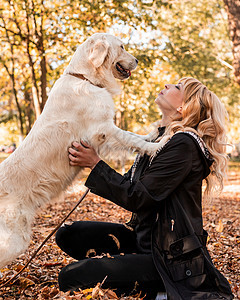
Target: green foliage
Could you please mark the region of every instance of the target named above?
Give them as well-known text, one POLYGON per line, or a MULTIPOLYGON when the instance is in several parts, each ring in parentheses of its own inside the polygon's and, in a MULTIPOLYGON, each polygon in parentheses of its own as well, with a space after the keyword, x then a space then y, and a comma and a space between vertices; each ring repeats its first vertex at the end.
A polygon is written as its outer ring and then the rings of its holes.
POLYGON ((202 0, 197 3, 189 0, 178 1, 178 5, 172 6, 163 11, 169 16, 166 21, 159 17, 160 29, 165 33, 166 39, 166 45, 162 52, 169 63, 179 75, 180 77, 189 76, 197 78, 218 94, 222 96, 229 94, 229 84, 231 88, 234 93, 234 79, 231 70, 225 63, 231 64, 232 55, 231 54, 231 46, 227 30, 227 20, 223 10, 223 3, 213 0, 202 0))
MULTIPOLYGON (((14 70, 17 95, 19 99, 25 134, 29 131, 34 121, 35 115, 35 105, 32 88, 34 84, 32 74, 34 70, 39 97, 46 88, 47 94, 56 80, 69 62, 77 46, 95 32, 109 32, 118 36, 125 42, 127 50, 139 59, 139 66, 133 73, 130 79, 122 83, 123 87, 123 92, 121 96, 116 98, 116 124, 124 129, 142 132, 147 130, 147 126, 159 118, 159 112, 154 102, 157 93, 164 88, 164 84, 168 82, 175 82, 183 76, 189 76, 196 77, 216 93, 225 103, 229 112, 231 124, 236 124, 236 120, 239 116, 239 87, 234 81, 233 72, 231 68, 232 60, 231 45, 227 28, 227 17, 222 0, 203 0, 195 1, 185 0, 153 1, 139 0, 99 0, 85 1, 63 0, 59 1, 23 0, 15 1, 3 0, 1 4, 0 27, 1 54, 0 58, 1 62, 0 122, 19 115, 14 101, 10 78, 2 64, 14 70), (42 81, 44 58, 46 62, 46 72, 47 86, 45 88, 42 81), (31 57, 33 68, 29 65, 31 57), (8 38, 5 31, 7 26, 8 38)), ((234 129, 230 135, 235 136, 234 129)))
MULTIPOLYGON (((231 125, 229 132, 229 138, 233 143, 238 139, 240 133, 238 128, 234 127, 240 115, 240 87, 235 81, 232 65, 232 48, 229 36, 228 29, 227 15, 225 11, 223 1, 211 0, 203 0, 197 1, 182 0, 180 1, 169 1, 168 7, 161 8, 161 12, 157 16, 160 30, 164 35, 165 45, 160 55, 172 68, 177 73, 179 78, 187 76, 195 77, 201 81, 221 99, 225 104, 229 114, 231 125)), ((163 39, 163 35, 160 35, 159 39, 163 39)))

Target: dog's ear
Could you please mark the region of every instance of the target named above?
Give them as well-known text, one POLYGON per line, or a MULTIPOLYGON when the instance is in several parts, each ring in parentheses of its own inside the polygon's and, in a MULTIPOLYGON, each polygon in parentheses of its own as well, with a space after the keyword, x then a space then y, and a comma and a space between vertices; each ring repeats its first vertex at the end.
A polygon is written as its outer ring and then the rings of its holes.
POLYGON ((106 39, 100 39, 102 40, 92 41, 91 41, 93 44, 90 50, 89 60, 96 68, 100 67, 103 63, 108 53, 109 47, 109 45, 106 39))

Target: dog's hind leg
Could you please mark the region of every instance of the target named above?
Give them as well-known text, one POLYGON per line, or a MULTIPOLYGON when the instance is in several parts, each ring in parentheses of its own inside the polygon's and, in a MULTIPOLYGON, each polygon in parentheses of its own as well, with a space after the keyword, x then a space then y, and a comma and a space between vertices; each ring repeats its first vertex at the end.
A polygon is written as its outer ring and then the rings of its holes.
POLYGON ((0 247, 0 269, 7 265, 9 263, 10 263, 26 250, 29 243, 29 241, 26 241, 21 238, 18 234, 15 234, 11 233, 11 236, 7 236, 7 234, 2 235, 2 231, 0 237, 1 240, 0 247))
POLYGON ((0 268, 4 267, 7 264, 11 262, 26 250, 29 244, 31 236, 31 220, 25 215, 23 211, 20 210, 20 206, 12 207, 11 205, 7 205, 5 211, 3 208, 0 213, 0 268))

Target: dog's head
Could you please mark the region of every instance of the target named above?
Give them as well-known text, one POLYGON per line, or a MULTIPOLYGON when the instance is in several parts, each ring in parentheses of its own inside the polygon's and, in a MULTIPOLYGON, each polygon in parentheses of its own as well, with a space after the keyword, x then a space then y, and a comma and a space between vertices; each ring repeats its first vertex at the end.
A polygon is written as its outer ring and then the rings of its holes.
POLYGON ((123 80, 127 78, 131 75, 131 71, 137 67, 138 60, 126 51, 123 44, 120 39, 112 35, 104 33, 96 33, 89 38, 82 44, 77 49, 74 55, 64 73, 67 74, 71 73, 74 74, 81 74, 94 84, 105 88, 113 95, 121 92, 119 87, 115 79, 123 80))
POLYGON ((101 68, 112 72, 113 76, 118 79, 123 80, 127 78, 131 75, 131 71, 136 68, 138 63, 137 59, 126 51, 122 42, 120 39, 112 35, 103 33, 97 33, 90 37, 87 41, 89 54, 88 58, 90 63, 97 69, 101 68))

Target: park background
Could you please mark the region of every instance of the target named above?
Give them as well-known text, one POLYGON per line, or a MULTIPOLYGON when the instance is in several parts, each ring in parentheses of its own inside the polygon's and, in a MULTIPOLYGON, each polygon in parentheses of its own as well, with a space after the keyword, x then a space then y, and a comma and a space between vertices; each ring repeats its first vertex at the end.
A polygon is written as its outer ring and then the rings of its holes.
MULTIPOLYGON (((28 133, 43 109, 52 86, 62 73, 69 62, 77 46, 94 33, 99 32, 108 32, 121 38, 127 50, 137 58, 140 63, 129 79, 121 83, 122 93, 114 99, 116 107, 115 122, 122 129, 144 134, 150 130, 151 124, 160 118, 160 113, 154 102, 156 96, 164 87, 164 83, 176 83, 181 77, 190 76, 199 79, 223 101, 229 114, 228 133, 229 143, 233 145, 228 147, 230 159, 229 166, 229 175, 224 192, 204 207, 205 227, 210 233, 209 249, 217 265, 224 273, 232 284, 235 296, 240 298, 239 285, 240 280, 239 275, 239 220, 240 170, 239 166, 240 154, 240 128, 239 124, 240 108, 240 0, 129 0, 95 0, 91 1, 55 0, 2 0, 0 6, 0 161, 6 158, 21 142, 28 133)), ((49 299, 57 294, 57 273, 69 259, 57 249, 52 240, 37 261, 29 270, 16 285, 3 291, 4 299, 22 298, 49 299), (39 275, 33 274, 38 269, 39 275)), ((84 180, 82 176, 77 183, 66 192, 65 197, 56 204, 50 204, 38 217, 35 224, 33 241, 30 247, 30 252, 67 211, 82 192, 84 180)), ((89 195, 85 204, 72 219, 94 219, 124 222, 128 216, 127 212, 116 207, 106 200, 89 195)), ((19 266, 25 261, 29 253, 18 259, 19 266)), ((90 291, 84 295, 90 299, 90 291)))

